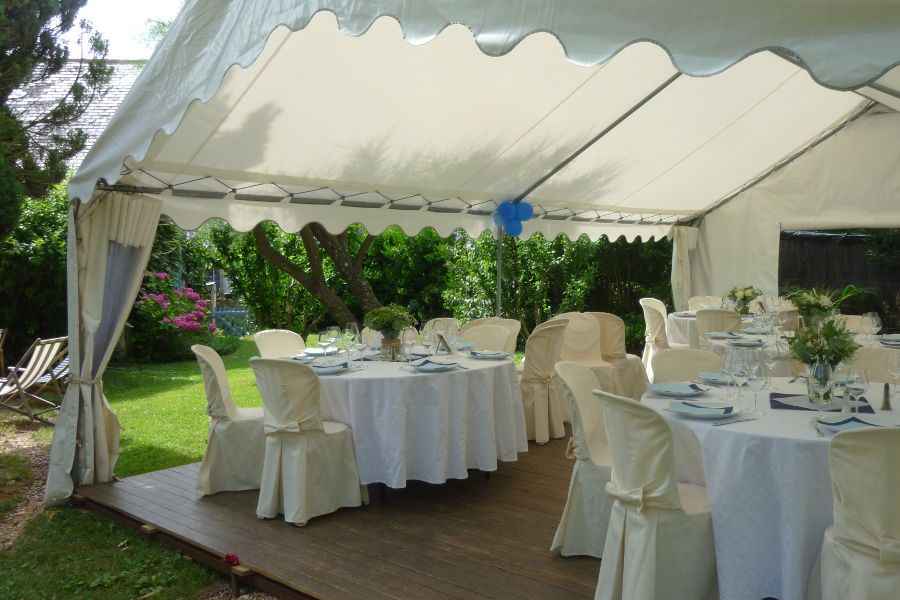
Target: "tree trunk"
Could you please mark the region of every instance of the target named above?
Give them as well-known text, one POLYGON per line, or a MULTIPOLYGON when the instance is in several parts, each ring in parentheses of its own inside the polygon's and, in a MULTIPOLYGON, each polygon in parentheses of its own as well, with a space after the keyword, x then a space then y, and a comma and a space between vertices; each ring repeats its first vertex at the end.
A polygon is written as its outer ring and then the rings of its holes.
POLYGON ((305 226, 300 233, 310 264, 309 272, 305 271, 289 260, 272 246, 262 226, 259 224, 254 227, 253 232, 256 246, 258 251, 266 260, 298 282, 318 300, 322 303, 326 310, 338 323, 342 327, 351 322, 355 322, 356 318, 341 298, 327 285, 322 267, 322 260, 317 247, 315 237, 310 229, 310 225, 305 226))
POLYGON ((363 260, 366 253, 374 240, 375 236, 367 235, 356 255, 351 255, 347 242, 347 236, 346 231, 338 235, 330 234, 321 224, 313 223, 308 226, 319 243, 331 259, 339 273, 347 284, 352 294, 359 304, 363 315, 382 305, 362 270, 363 260))

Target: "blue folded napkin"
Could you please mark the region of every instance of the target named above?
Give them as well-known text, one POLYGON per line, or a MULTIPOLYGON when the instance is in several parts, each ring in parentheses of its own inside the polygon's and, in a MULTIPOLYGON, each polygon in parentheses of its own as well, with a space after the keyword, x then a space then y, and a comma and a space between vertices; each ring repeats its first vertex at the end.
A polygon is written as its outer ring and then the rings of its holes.
POLYGON ((341 368, 345 369, 350 367, 346 361, 342 363, 332 364, 327 365, 323 364, 311 364, 310 366, 315 370, 329 370, 341 368))
POLYGON ((839 421, 833 422, 821 419, 817 419, 817 427, 824 433, 832 435, 844 431, 861 428, 878 427, 881 426, 864 421, 854 416, 839 421))
POLYGON ((722 407, 714 407, 701 405, 697 405, 689 402, 683 401, 685 402, 681 402, 682 405, 697 409, 700 409, 705 412, 715 412, 724 415, 728 415, 732 413, 734 409, 732 406, 722 407))
MULTIPOLYGON (((770 405, 772 409, 791 410, 801 410, 812 411, 818 409, 812 408, 805 408, 781 402, 780 399, 802 397, 806 397, 800 394, 772 392, 770 395, 770 405)), ((859 399, 865 405, 857 407, 857 412, 868 414, 876 414, 873 408, 868 402, 864 396, 859 399)))
POLYGON ((505 352, 495 351, 484 351, 472 350, 470 354, 474 357, 493 358, 505 358, 509 356, 509 354, 505 352))

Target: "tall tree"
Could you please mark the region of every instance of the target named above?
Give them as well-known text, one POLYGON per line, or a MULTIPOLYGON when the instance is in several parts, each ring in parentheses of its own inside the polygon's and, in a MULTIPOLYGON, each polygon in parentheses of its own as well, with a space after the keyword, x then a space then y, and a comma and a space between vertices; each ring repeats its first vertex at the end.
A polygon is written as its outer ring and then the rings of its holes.
MULTIPOLYGON (((31 100, 22 90, 38 89, 65 67, 69 59, 69 52, 63 36, 76 26, 76 15, 88 0, 5 0, 0 6, 0 160, 9 168, 0 168, 0 178, 12 177, 22 186, 25 196, 42 197, 50 186, 63 180, 67 173, 66 161, 84 149, 87 139, 85 132, 74 125, 97 96, 106 93, 113 69, 105 60, 108 49, 108 43, 85 20, 79 23, 82 58, 71 82, 64 94, 48 99, 31 100)), ((7 193, 13 184, 1 185, 0 206, 5 218, 0 222, 0 239, 4 239, 15 224, 24 200, 23 194, 7 193)))

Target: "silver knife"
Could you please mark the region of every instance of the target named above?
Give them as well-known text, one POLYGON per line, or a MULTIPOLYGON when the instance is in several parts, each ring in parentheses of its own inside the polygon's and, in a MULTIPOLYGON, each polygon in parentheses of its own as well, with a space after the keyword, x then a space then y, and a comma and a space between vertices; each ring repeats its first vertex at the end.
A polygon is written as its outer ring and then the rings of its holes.
POLYGON ((718 426, 748 421, 757 420, 759 417, 744 417, 746 418, 730 419, 714 422, 711 424, 714 426, 718 426))

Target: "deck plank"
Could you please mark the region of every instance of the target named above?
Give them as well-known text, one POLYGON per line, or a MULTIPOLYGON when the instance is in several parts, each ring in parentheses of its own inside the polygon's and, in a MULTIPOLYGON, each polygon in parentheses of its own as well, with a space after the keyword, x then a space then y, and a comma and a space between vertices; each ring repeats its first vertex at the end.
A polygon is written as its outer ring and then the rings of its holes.
POLYGON ((468 479, 437 485, 413 482, 404 490, 388 490, 383 501, 375 497, 368 507, 346 509, 311 520, 307 527, 295 528, 279 520, 258 520, 255 515, 257 491, 223 493, 203 498, 195 490, 197 463, 131 477, 118 482, 79 488, 78 493, 94 504, 139 523, 146 523, 197 550, 219 556, 231 551, 239 554, 242 564, 269 580, 315 598, 341 600, 348 598, 397 599, 404 598, 478 600, 489 598, 508 600, 520 598, 574 600, 593 597, 600 561, 585 557, 563 558, 550 554, 549 547, 565 502, 572 462, 564 457, 565 440, 555 440, 543 446, 533 446, 514 463, 502 463, 488 480, 474 470, 468 479))

